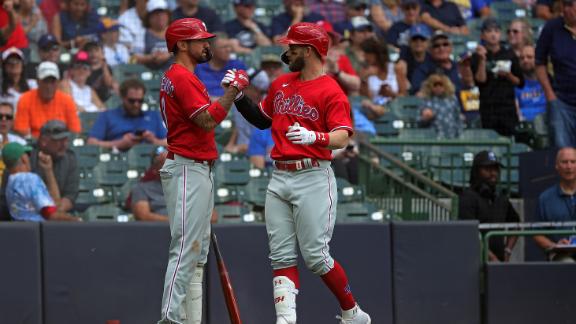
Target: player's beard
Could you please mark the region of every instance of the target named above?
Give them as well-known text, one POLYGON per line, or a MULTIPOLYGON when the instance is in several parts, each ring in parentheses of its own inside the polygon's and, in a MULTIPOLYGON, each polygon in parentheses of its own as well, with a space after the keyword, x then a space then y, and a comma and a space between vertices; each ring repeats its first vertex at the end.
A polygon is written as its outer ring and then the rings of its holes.
POLYGON ((213 53, 210 48, 208 48, 204 50, 198 59, 198 63, 203 63, 207 62, 211 60, 213 56, 213 53))
POLYGON ((305 61, 303 57, 300 56, 289 62, 291 63, 289 65, 289 70, 292 72, 298 72, 302 70, 305 66, 305 61))

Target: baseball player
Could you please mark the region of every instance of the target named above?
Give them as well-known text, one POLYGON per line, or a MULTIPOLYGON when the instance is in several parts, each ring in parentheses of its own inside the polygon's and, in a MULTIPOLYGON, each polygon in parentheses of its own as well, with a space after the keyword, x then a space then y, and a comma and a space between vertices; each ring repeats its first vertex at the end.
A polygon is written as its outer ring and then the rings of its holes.
MULTIPOLYGON (((297 23, 289 28, 286 36, 280 39, 279 43, 289 45, 289 49, 281 57, 292 72, 279 77, 271 84, 267 97, 258 106, 245 96, 240 96, 236 101, 236 107, 249 122, 261 129, 271 127, 275 145, 271 152, 275 168, 267 193, 265 207, 266 226, 269 238, 270 257, 274 275, 273 282, 274 300, 278 324, 296 324, 296 297, 299 287, 299 279, 297 267, 297 254, 299 248, 308 269, 319 275, 339 301, 342 311, 341 324, 366 324, 371 322, 370 316, 359 308, 352 294, 344 269, 330 256, 329 246, 335 222, 337 199, 336 181, 330 163, 332 150, 346 147, 352 131, 349 102, 336 81, 323 72, 323 62, 329 48, 329 38, 324 29, 312 23, 297 23)), ((238 72, 229 71, 222 82, 227 83, 235 80, 238 72)))
POLYGON ((161 323, 177 323, 196 324, 201 323, 203 266, 207 260, 210 231, 210 219, 213 207, 213 182, 212 167, 218 156, 214 136, 214 128, 226 117, 236 96, 249 82, 245 71, 235 72, 234 79, 228 79, 224 95, 217 102, 211 102, 206 88, 193 72, 197 65, 209 61, 212 56, 209 40, 215 36, 207 31, 205 24, 200 20, 192 18, 184 18, 173 22, 166 30, 165 36, 168 49, 174 54, 175 61, 165 73, 161 80, 160 101, 161 114, 167 128, 168 155, 160 173, 168 214, 171 233, 171 241, 162 302, 161 323))

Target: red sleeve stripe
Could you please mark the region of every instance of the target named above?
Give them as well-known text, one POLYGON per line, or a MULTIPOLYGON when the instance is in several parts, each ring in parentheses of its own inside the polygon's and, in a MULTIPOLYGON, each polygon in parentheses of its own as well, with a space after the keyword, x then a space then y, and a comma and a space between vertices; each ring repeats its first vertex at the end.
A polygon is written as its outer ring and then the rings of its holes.
POLYGON ((266 113, 262 107, 261 105, 261 101, 258 105, 259 108, 263 115, 269 119, 272 120, 272 118, 267 114, 266 113))
POLYGON ((210 105, 210 103, 204 105, 199 108, 189 116, 189 119, 192 119, 196 117, 196 115, 197 115, 207 109, 210 105))
POLYGON ((339 126, 334 128, 329 132, 332 132, 339 129, 344 129, 348 130, 352 135, 353 131, 353 128, 352 128, 348 126, 339 126))

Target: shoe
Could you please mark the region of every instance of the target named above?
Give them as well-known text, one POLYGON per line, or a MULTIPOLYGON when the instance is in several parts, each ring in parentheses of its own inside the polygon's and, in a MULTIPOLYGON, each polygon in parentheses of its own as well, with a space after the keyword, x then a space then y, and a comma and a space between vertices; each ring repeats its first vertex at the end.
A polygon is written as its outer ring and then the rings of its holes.
POLYGON ((342 316, 338 316, 336 317, 340 320, 340 324, 371 324, 371 320, 370 316, 366 313, 357 305, 354 308, 348 311, 344 311, 342 312, 342 316))
POLYGON ((294 283, 288 278, 284 276, 278 276, 273 278, 274 294, 274 301, 277 318, 276 324, 296 324, 296 298, 298 291, 295 287, 294 283))

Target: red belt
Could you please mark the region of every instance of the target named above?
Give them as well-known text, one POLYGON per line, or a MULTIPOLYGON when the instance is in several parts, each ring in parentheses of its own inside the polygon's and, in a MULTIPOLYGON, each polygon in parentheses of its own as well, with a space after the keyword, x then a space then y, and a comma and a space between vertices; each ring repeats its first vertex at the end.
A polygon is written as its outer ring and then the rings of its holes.
MULTIPOLYGON (((187 159, 191 161, 192 162, 207 165, 211 167, 215 164, 215 160, 205 160, 191 159, 187 159)), ((174 160, 174 153, 169 151, 168 152, 166 158, 172 160, 174 160)))
POLYGON ((319 167, 320 165, 319 161, 315 159, 301 159, 303 160, 285 161, 274 161, 274 165, 276 169, 286 171, 298 171, 315 167, 319 167))

